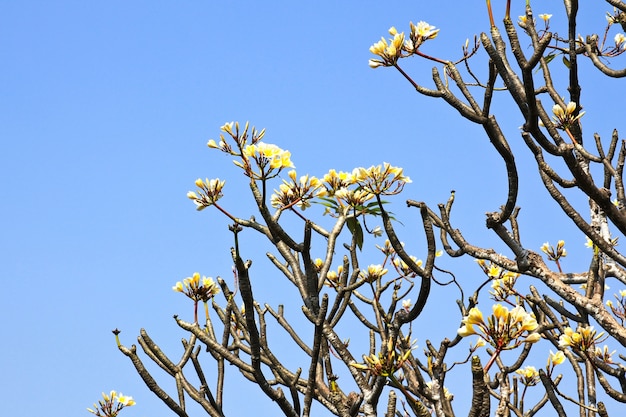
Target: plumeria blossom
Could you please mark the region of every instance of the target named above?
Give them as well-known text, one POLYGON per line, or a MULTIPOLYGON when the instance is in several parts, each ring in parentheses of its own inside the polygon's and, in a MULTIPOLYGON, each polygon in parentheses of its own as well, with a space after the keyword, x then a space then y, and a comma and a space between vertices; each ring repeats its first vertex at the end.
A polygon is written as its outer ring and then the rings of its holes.
POLYGON ((367 271, 360 271, 360 277, 366 281, 371 283, 375 281, 385 275, 388 271, 387 269, 383 268, 383 266, 379 264, 372 264, 368 266, 367 271))
POLYGON ((552 16, 552 14, 540 14, 537 16, 543 20, 543 21, 547 23, 550 19, 552 16))
POLYGON ((343 188, 336 191, 335 196, 343 205, 354 208, 362 208, 365 204, 365 203, 374 198, 374 195, 368 191, 363 189, 353 189, 343 188))
POLYGON ((526 386, 532 386, 536 385, 540 380, 539 373, 535 367, 531 366, 527 366, 524 368, 516 370, 516 374, 520 375, 521 382, 526 386))
POLYGON ((296 205, 303 210, 310 207, 310 200, 317 196, 323 196, 326 192, 321 182, 318 178, 307 175, 297 178, 296 170, 291 170, 288 174, 290 181, 284 179, 278 190, 274 190, 274 193, 271 198, 271 203, 274 208, 287 208, 296 205))
POLYGON ((392 377, 395 372, 400 369, 411 353, 412 349, 409 349, 403 352, 397 351, 394 347, 391 338, 387 344, 387 350, 386 355, 379 351, 378 355, 374 354, 367 356, 363 356, 364 364, 352 363, 350 365, 355 368, 370 371, 374 376, 392 377))
MULTIPOLYGON (((417 275, 403 260, 398 257, 393 257, 393 264, 396 269, 400 273, 405 277, 413 278, 417 275)), ((418 259, 414 256, 411 255, 410 258, 416 263, 418 267, 422 267, 423 261, 418 259)))
POLYGON ((620 290, 619 294, 613 294, 617 301, 617 303, 613 303, 613 301, 609 300, 606 301, 606 304, 609 308, 614 316, 621 322, 623 327, 626 322, 626 290, 620 290))
POLYGON ((605 345, 602 349, 598 347, 595 348, 595 356, 602 361, 608 364, 612 364, 613 363, 612 359, 612 355, 616 353, 616 349, 610 352, 608 347, 609 346, 605 345))
POLYGON ((123 394, 112 390, 109 394, 103 392, 102 395, 103 399, 98 401, 98 403, 94 403, 93 408, 87 408, 88 411, 93 414, 100 417, 116 417, 123 408, 133 406, 136 404, 132 397, 123 395, 123 394))
POLYGON ((567 256, 567 252, 564 247, 565 243, 564 240, 558 240, 556 248, 548 243, 550 242, 546 242, 540 247, 541 251, 545 253, 550 261, 554 261, 567 256))
POLYGON ((491 286, 492 290, 491 293, 495 300, 504 300, 510 296, 516 296, 519 294, 515 289, 515 283, 520 274, 507 271, 505 273, 501 274, 501 278, 494 279, 491 286))
POLYGON ((282 149, 276 145, 262 142, 259 142, 245 146, 242 151, 242 162, 234 161, 235 165, 241 167, 246 175, 253 179, 266 179, 274 177, 284 168, 293 168, 295 167, 291 160, 291 152, 282 149), (258 169, 258 172, 253 170, 250 161, 254 161, 258 169))
POLYGON ((559 103, 554 105, 552 110, 554 115, 553 118, 558 128, 563 129, 567 129, 571 126, 583 116, 586 112, 579 112, 578 115, 574 116, 577 106, 575 102, 569 102, 564 109, 559 103))
POLYGON ((337 271, 332 270, 327 272, 326 276, 325 285, 332 287, 337 287, 338 284, 339 286, 339 278, 343 272, 343 265, 339 265, 337 271))
POLYGON ((240 131, 240 127, 239 122, 228 122, 221 126, 220 130, 221 130, 219 143, 212 139, 208 141, 207 146, 212 149, 217 149, 229 154, 237 156, 241 156, 241 148, 245 146, 248 141, 254 144, 261 140, 265 134, 265 128, 259 131, 253 126, 249 135, 250 125, 246 121, 243 131, 240 131), (234 140, 237 149, 234 149, 227 141, 224 135, 224 132, 234 140))
POLYGON ((559 240, 556 247, 552 246, 546 241, 540 248, 542 252, 546 254, 549 260, 555 262, 560 273, 562 271, 560 263, 560 259, 567 256, 567 252, 564 247, 565 243, 563 240, 559 240))
POLYGON ((551 369, 555 366, 560 364, 564 362, 565 358, 565 357, 564 353, 560 350, 559 350, 555 353, 554 353, 550 350, 549 356, 547 362, 547 369, 551 369))
POLYGON ((198 188, 197 192, 189 191, 186 196, 196 204, 196 209, 200 211, 216 203, 223 195, 222 190, 225 184, 225 181, 220 181, 219 178, 209 180, 208 178, 204 181, 199 177, 195 182, 195 184, 198 188))
POLYGON ((534 331, 538 328, 538 324, 534 316, 528 313, 519 305, 510 310, 501 304, 497 304, 492 307, 493 313, 486 322, 481 311, 476 306, 470 309, 467 316, 462 319, 462 326, 458 330, 458 334, 463 337, 476 334, 494 347, 499 351, 513 349, 525 342, 535 343, 540 339, 540 335, 534 331))
POLYGON ((380 66, 392 66, 396 64, 397 60, 401 57, 403 44, 404 44, 404 33, 398 33, 395 27, 391 27, 388 32, 394 37, 388 40, 389 42, 383 37, 376 43, 371 46, 369 50, 372 54, 376 55, 381 59, 369 59, 369 65, 372 68, 376 68, 380 66))
POLYGON ((188 277, 183 280, 176 283, 172 288, 174 291, 183 293, 188 297, 195 301, 202 301, 206 302, 221 291, 212 278, 202 276, 202 278, 198 272, 195 272, 192 277, 188 277))
POLYGON ((510 296, 517 296, 518 294, 514 287, 517 279, 520 275, 519 273, 515 273, 502 268, 491 262, 488 263, 482 259, 475 260, 483 271, 492 281, 490 294, 492 295, 495 300, 500 301, 504 300, 510 296))
POLYGON ((594 326, 581 326, 575 331, 570 327, 566 327, 559 338, 559 347, 563 348, 568 347, 584 352, 588 352, 595 353, 595 344, 603 337, 604 333, 597 334, 593 327, 594 326))
POLYGON ((410 54, 414 53, 425 42, 432 39, 436 38, 440 30, 429 24, 423 21, 419 21, 416 25, 410 22, 410 26, 411 30, 409 37, 410 40, 406 41, 404 45, 404 49, 410 54))
POLYGON ((616 47, 616 49, 621 50, 625 50, 626 48, 626 37, 623 33, 619 33, 615 35, 614 39, 616 47))
POLYGON ((373 166, 369 168, 356 168, 352 173, 356 183, 360 185, 365 190, 375 195, 392 195, 400 193, 406 184, 411 182, 410 178, 404 175, 402 168, 392 166, 386 162, 381 165, 373 166))
POLYGON ((337 172, 335 169, 331 169, 322 179, 323 184, 329 197, 333 197, 335 193, 339 190, 347 188, 355 182, 353 177, 351 173, 341 171, 337 172))

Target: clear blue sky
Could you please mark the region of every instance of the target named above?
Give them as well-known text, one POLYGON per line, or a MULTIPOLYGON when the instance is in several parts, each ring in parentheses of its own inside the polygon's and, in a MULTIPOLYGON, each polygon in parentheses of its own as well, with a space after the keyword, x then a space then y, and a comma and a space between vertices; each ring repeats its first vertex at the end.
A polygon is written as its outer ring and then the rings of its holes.
MULTIPOLYGON (((368 68, 369 46, 387 33, 390 26, 407 31, 409 21, 425 20, 442 30, 426 51, 456 58, 465 39, 489 28, 484 2, 461 2, 453 12, 450 3, 403 1, 384 2, 329 2, 105 1, 4 1, 0 1, 0 170, 2 181, 0 252, 0 323, 3 331, 0 361, 0 395, 4 416, 87 416, 86 408, 99 398, 100 392, 115 389, 133 396, 139 404, 122 414, 129 417, 168 415, 169 411, 143 385, 127 358, 117 351, 111 329, 119 327, 123 344, 132 345, 141 327, 174 353, 183 336, 170 317, 192 313, 190 304, 170 286, 197 270, 205 275, 229 277, 231 265, 225 219, 213 211, 197 212, 185 195, 197 177, 226 177, 233 188, 244 182, 228 158, 206 148, 208 138, 217 138, 222 123, 239 119, 267 129, 266 141, 290 150, 299 173, 322 175, 330 168, 345 170, 387 161, 403 167, 413 181, 403 196, 435 204, 446 200, 451 189, 457 190, 456 220, 480 245, 495 246, 495 238, 484 229, 484 212, 496 210, 505 198, 503 167, 480 130, 438 101, 418 96, 394 70, 368 68)), ((523 232, 528 244, 538 248, 546 240, 568 239, 570 253, 583 253, 584 237, 550 217, 556 206, 545 199, 531 164, 522 178, 522 225, 532 228, 523 232)), ((606 105, 606 87, 594 81, 594 88, 582 90, 589 129, 608 136, 614 126, 594 125, 604 120, 620 120, 624 110, 606 105)), ((230 387, 236 400, 225 405, 235 416, 254 410, 259 415, 275 415, 279 411, 249 387, 230 387)), ((523 168, 529 156, 516 133, 522 119, 513 111, 500 116, 523 168)), ((285 300, 278 279, 269 282, 258 291, 272 306, 285 300)), ((412 74, 428 86, 431 63, 415 62, 408 66, 412 74)), ((476 267, 460 275, 474 283, 482 279, 476 267)), ((402 232, 408 242, 418 224, 413 218, 402 232)), ((245 200, 227 191, 226 203, 233 208, 245 200)), ((605 24, 603 14, 586 16, 585 23, 605 24)), ((400 197, 394 211, 403 213, 400 197)), ((536 8, 536 13, 561 11, 536 8)), ((416 253, 424 244, 415 240, 416 253)), ((240 210, 242 218, 253 213, 240 210)))

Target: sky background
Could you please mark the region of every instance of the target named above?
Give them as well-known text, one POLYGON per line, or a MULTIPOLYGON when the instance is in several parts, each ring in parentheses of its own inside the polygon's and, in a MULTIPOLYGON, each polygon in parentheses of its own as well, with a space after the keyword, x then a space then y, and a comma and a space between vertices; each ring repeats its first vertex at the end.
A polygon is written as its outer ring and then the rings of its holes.
MULTIPOLYGON (((223 204, 243 218, 253 214, 243 177, 227 156, 206 147, 207 139, 218 138, 220 125, 235 120, 267 128, 266 141, 290 150, 299 174, 323 175, 331 168, 345 171, 386 161, 403 168, 413 181, 391 209, 403 220, 398 232, 417 255, 426 253, 416 212, 406 212, 401 202, 408 197, 435 205, 446 200, 453 189, 458 193, 453 219, 477 245, 500 247, 494 235, 484 229, 484 212, 498 210, 506 195, 503 165, 478 127, 465 121, 441 101, 420 97, 395 70, 368 68, 369 48, 393 25, 406 32, 410 21, 426 21, 442 30, 437 39, 425 45, 424 52, 456 60, 466 39, 489 28, 484 2, 463 2, 456 5, 420 1, 360 2, 323 2, 111 1, 0 1, 0 173, 2 177, 0 252, 0 323, 3 331, 0 361, 0 394, 4 416, 89 416, 85 409, 100 398, 100 392, 114 389, 134 397, 138 405, 122 413, 129 417, 171 415, 168 409, 145 388, 128 359, 117 350, 111 330, 119 327, 123 344, 130 346, 143 326, 166 351, 176 355, 185 334, 174 325, 173 313, 191 321, 191 302, 171 290, 172 285, 195 272, 231 279, 230 239, 224 217, 212 209, 199 213, 185 196, 199 177, 228 179, 223 204)), ((583 271, 588 266, 583 236, 558 219, 556 205, 547 198, 517 131, 522 122, 503 93, 493 108, 518 156, 521 174, 520 219, 525 244, 538 250, 542 242, 567 239, 567 268, 583 271)), ((624 110, 610 103, 623 87, 622 79, 608 84, 585 64, 582 78, 586 134, 597 132, 608 138, 624 110)), ((243 244, 244 255, 258 262, 255 290, 258 298, 273 305, 292 302, 295 317, 300 307, 277 274, 260 259, 269 248, 256 246, 252 237, 243 244)), ((228 386, 225 409, 234 415, 276 415, 279 411, 250 385, 228 386)), ((453 306, 455 294, 439 288, 419 324, 436 336, 441 305, 453 306)), ((481 272, 471 262, 440 260, 470 286, 482 281, 481 272)), ((603 31, 606 10, 582 11, 581 33, 603 31)), ((426 86, 432 86, 430 62, 414 60, 406 64, 407 71, 426 86)), ((553 25, 562 30, 562 5, 552 1, 534 12, 554 14, 553 25)), ((477 56, 476 71, 484 74, 483 55, 477 56)), ((521 2, 516 2, 514 16, 523 14, 521 2)), ((455 394, 461 402, 466 396, 460 388, 455 394)), ((455 334, 454 324, 442 336, 455 334)))

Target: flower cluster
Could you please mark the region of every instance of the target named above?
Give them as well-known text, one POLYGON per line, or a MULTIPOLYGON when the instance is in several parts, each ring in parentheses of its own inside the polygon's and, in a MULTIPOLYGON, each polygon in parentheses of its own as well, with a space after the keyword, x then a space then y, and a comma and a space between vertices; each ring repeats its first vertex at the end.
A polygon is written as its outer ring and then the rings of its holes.
POLYGON ((402 55, 402 50, 404 43, 404 33, 398 33, 394 26, 388 30, 393 37, 394 38, 390 38, 389 42, 383 37, 376 43, 372 45, 369 49, 371 53, 380 57, 382 59, 369 59, 369 66, 373 68, 381 66, 393 66, 402 55))
POLYGON ((212 278, 208 277, 201 277, 199 273, 197 272, 190 277, 185 278, 182 282, 178 282, 171 288, 175 291, 180 292, 195 301, 201 301, 206 302, 214 296, 219 293, 220 290, 212 278))
POLYGON ((617 301, 617 305, 610 300, 607 301, 606 304, 611 310, 615 317, 619 319, 622 325, 623 326, 626 321, 626 290, 620 290, 619 294, 613 294, 617 301))
POLYGON ((568 347, 584 352, 595 354, 595 344, 603 337, 604 333, 597 334, 593 327, 594 326, 581 326, 575 331, 570 327, 566 327, 559 338, 559 347, 563 348, 568 347))
POLYGON ((360 277, 366 281, 371 283, 379 279, 389 271, 379 264, 377 265, 371 264, 373 265, 369 265, 366 272, 362 271, 360 273, 360 277))
POLYGON ((374 195, 366 190, 362 189, 343 188, 336 191, 334 195, 337 200, 341 205, 349 207, 354 208, 362 209, 366 203, 374 198, 374 195))
MULTIPOLYGON (((411 269, 408 264, 398 257, 393 256, 393 264, 397 271, 404 277, 413 278, 417 275, 416 272, 411 269)), ((415 263, 418 267, 422 267, 423 261, 412 255, 410 257, 415 263)))
POLYGON ((236 165, 244 169, 245 174, 251 178, 256 179, 266 179, 276 176, 283 168, 295 168, 291 160, 291 152, 282 149, 276 145, 262 142, 257 143, 249 145, 243 148, 242 157, 242 162, 235 161, 236 165), (253 171, 250 164, 250 160, 254 161, 259 170, 258 172, 253 171))
POLYGON ((288 208, 296 205, 303 210, 310 207, 310 201, 315 197, 319 197, 324 196, 326 192, 321 182, 318 178, 309 175, 301 176, 298 180, 296 170, 291 170, 288 174, 290 181, 283 180, 278 190, 274 190, 274 193, 271 198, 271 203, 274 208, 288 208))
POLYGON ((219 149, 226 153, 233 155, 240 156, 240 153, 235 151, 227 142, 223 134, 226 133, 233 139, 239 149, 243 148, 248 141, 254 144, 262 140, 265 134, 265 129, 259 131, 254 127, 252 127, 250 136, 248 133, 249 129, 249 122, 246 122, 243 131, 240 132, 239 122, 231 122, 223 124, 220 129, 223 133, 220 134, 220 138, 219 145, 214 139, 210 139, 207 144, 208 148, 219 149))
POLYGON ((338 172, 334 169, 331 169, 322 179, 323 184, 329 197, 333 197, 337 191, 348 188, 351 185, 355 183, 354 176, 350 173, 342 171, 338 172))
POLYGON ((440 29, 437 29, 433 26, 424 21, 420 21, 416 25, 410 22, 410 26, 411 30, 409 37, 410 41, 405 42, 404 49, 409 53, 414 53, 425 41, 433 39, 437 36, 440 29))
POLYGON ((402 168, 392 166, 386 162, 381 165, 373 166, 367 169, 363 168, 358 168, 354 170, 353 174, 355 182, 364 190, 375 195, 392 195, 397 194, 402 191, 404 185, 411 182, 410 178, 404 175, 402 168))
POLYGON ((492 281, 490 293, 496 301, 502 301, 511 296, 515 296, 519 295, 514 286, 520 274, 506 270, 491 262, 488 263, 482 259, 475 260, 483 271, 492 281))
POLYGON ((293 168, 294 166, 291 160, 291 154, 275 145, 267 143, 261 141, 265 135, 265 128, 258 132, 254 126, 249 134, 250 127, 247 121, 244 128, 241 132, 238 122, 225 123, 221 128, 221 131, 219 143, 212 139, 208 141, 207 146, 213 149, 217 149, 234 156, 239 157, 240 160, 232 161, 238 166, 242 168, 247 176, 254 179, 266 179, 276 176, 283 168, 293 168), (227 134, 231 137, 235 144, 235 148, 228 143, 223 133, 227 134), (251 161, 255 163, 258 168, 258 172, 253 169, 251 161))
POLYGON ((562 271, 560 263, 560 259, 567 256, 567 252, 564 247, 565 243, 564 240, 558 240, 556 248, 548 243, 550 242, 545 242, 540 248, 543 253, 547 255, 548 260, 555 262, 560 273, 562 271))
POLYGON ((103 400, 99 400, 98 403, 94 403, 94 409, 87 408, 88 411, 93 414, 100 417, 116 417, 121 410, 125 407, 132 406, 136 404, 132 397, 123 395, 123 394, 112 390, 109 394, 102 393, 103 400))
POLYGON ((518 369, 516 372, 520 377, 522 383, 526 386, 533 386, 537 384, 540 380, 539 373, 534 366, 527 366, 522 369, 518 369))
POLYGON ((391 338, 387 344, 387 351, 385 355, 381 352, 367 356, 363 356, 365 364, 353 363, 350 365, 358 369, 370 371, 375 376, 391 377, 396 371, 400 369, 411 353, 411 349, 409 349, 404 352, 397 351, 394 347, 391 338))
POLYGON ((523 307, 517 306, 509 311, 508 308, 500 304, 497 304, 492 307, 493 313, 485 323, 482 312, 476 307, 470 309, 467 316, 463 318, 462 322, 463 326, 458 329, 458 333, 461 337, 465 337, 475 334, 486 342, 490 344, 499 351, 513 349, 525 342, 535 343, 540 339, 540 334, 534 331, 538 328, 538 324, 534 316, 526 312, 523 307))
POLYGON ((556 248, 548 243, 550 242, 546 242, 540 247, 541 251, 545 253, 550 261, 554 261, 567 256, 567 252, 564 247, 565 243, 564 240, 558 240, 556 248))
POLYGON ((399 33, 395 27, 389 28, 389 33, 392 37, 388 41, 383 37, 369 48, 371 53, 378 56, 378 59, 369 59, 369 67, 376 68, 382 66, 393 66, 397 63, 398 59, 417 53, 418 50, 423 43, 428 40, 433 39, 438 35, 439 29, 421 20, 417 25, 410 22, 411 31, 409 35, 409 39, 405 41, 404 31, 399 33))
POLYGON ((200 211, 216 203, 223 195, 222 190, 225 184, 225 181, 220 181, 219 178, 211 180, 207 179, 204 181, 199 178, 195 182, 195 184, 198 188, 197 192, 189 191, 186 196, 193 201, 198 211, 200 211))
POLYGON ((554 115, 553 118, 556 124, 557 128, 565 130, 570 127, 586 113, 584 112, 579 112, 575 117, 574 113, 576 112, 577 106, 575 102, 569 102, 564 109, 559 103, 554 105, 552 110, 554 115))

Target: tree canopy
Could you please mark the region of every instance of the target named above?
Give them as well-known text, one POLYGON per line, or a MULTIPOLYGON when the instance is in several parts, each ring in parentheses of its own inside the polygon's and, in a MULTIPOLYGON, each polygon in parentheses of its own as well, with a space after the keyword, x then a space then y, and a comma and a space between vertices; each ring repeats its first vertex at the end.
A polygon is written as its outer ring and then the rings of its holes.
MULTIPOLYGON (((618 58, 626 49, 626 4, 618 0, 607 0, 595 8, 607 23, 588 34, 578 33, 578 1, 564 0, 562 10, 564 26, 557 31, 552 28, 553 15, 535 13, 527 0, 523 16, 511 16, 508 0, 501 18, 487 0, 488 30, 460 43, 460 53, 437 50, 438 28, 423 21, 389 29, 389 36, 371 45, 371 68, 395 70, 418 94, 418 100, 443 100, 469 123, 479 126, 499 157, 506 189, 488 191, 501 197, 501 203, 486 215, 485 230, 490 246, 473 242, 454 222, 455 192, 435 208, 407 193, 405 186, 412 182, 403 169, 390 163, 314 174, 297 172, 286 145, 272 143, 271 133, 243 122, 227 122, 218 137, 207 142, 211 152, 224 154, 247 179, 250 189, 228 189, 228 181, 217 178, 198 179, 187 195, 197 209, 231 230, 232 279, 214 278, 195 273, 172 287, 192 301, 193 315, 180 313, 173 319, 186 334, 177 357, 164 353, 144 329, 137 338, 144 354, 118 340, 118 348, 128 357, 147 386, 178 416, 189 416, 187 401, 193 401, 212 417, 229 416, 223 390, 229 389, 226 365, 234 367, 290 417, 316 415, 322 407, 337 416, 518 416, 578 414, 582 417, 615 415, 626 400, 625 356, 626 336, 626 259, 617 245, 626 228, 623 175, 626 147, 617 130, 620 120, 603 120, 601 129, 610 129, 610 135, 583 130, 583 122, 592 112, 601 119, 602 104, 586 105, 581 83, 583 67, 593 67, 594 76, 618 78, 626 76, 618 58), (524 242, 524 229, 550 224, 550 219, 520 222, 520 163, 532 164, 542 187, 532 191, 549 195, 565 218, 588 239, 588 268, 568 271, 562 261, 568 254, 564 240, 534 248, 524 242), (418 326, 435 288, 446 287, 456 296, 439 302, 443 337, 434 338, 418 326), (254 289, 267 284, 270 275, 272 284, 291 287, 299 310, 285 308, 286 300, 260 300, 254 289), (419 234, 402 226, 391 201, 401 194, 420 225, 419 234), (248 260, 249 243, 265 247, 273 270, 255 269, 257 260, 248 260), (145 363, 145 356, 175 380, 176 392, 167 392, 145 363), (242 212, 243 203, 225 207, 220 200, 228 192, 252 199, 256 212, 242 212), (411 60, 423 60, 433 65, 430 79, 415 78, 409 69, 411 60), (523 122, 515 136, 499 124, 503 115, 515 111, 523 122), (479 282, 463 277, 467 259, 475 260, 483 279, 479 282), (422 238, 425 251, 418 256, 402 242, 422 238), (500 105, 504 96, 510 105, 500 105)), ((417 160, 410 173, 423 175, 417 160)))

